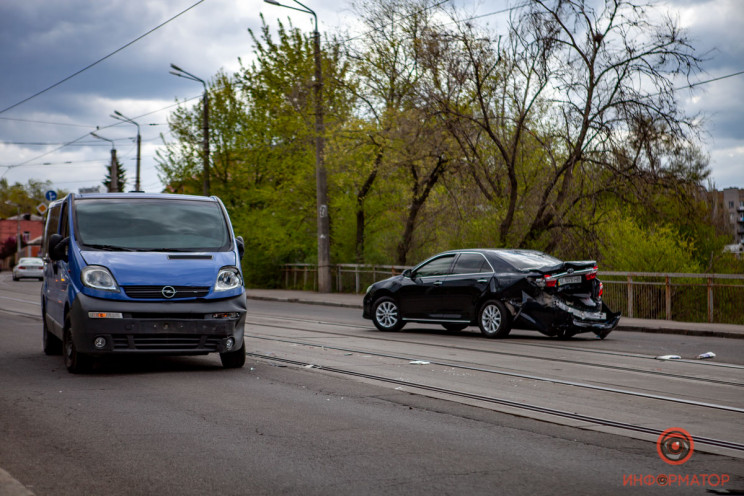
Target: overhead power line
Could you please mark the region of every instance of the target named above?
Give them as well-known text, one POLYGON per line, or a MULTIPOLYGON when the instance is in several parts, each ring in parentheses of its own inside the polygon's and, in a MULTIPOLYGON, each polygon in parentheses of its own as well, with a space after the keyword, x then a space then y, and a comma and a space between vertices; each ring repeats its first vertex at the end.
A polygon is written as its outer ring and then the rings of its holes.
POLYGON ((116 54, 169 23, 207 0, 200 0, 195 3, 164 22, 155 27, 131 41, 105 56, 92 63, 67 77, 36 93, 10 106, 0 110, 0 114, 12 109, 50 90, 75 77, 116 54))

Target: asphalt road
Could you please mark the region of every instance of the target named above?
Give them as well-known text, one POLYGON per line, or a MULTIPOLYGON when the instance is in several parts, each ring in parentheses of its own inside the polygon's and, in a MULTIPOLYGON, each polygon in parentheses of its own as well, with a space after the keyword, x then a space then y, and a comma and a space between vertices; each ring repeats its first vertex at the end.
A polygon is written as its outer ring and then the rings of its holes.
MULTIPOLYGON (((744 488, 743 454, 701 446, 687 463, 677 466, 665 464, 656 452, 655 436, 631 433, 438 392, 426 391, 407 385, 416 383, 565 410, 663 429, 680 420, 696 435, 744 443, 741 432, 744 375, 735 358, 743 356, 737 340, 623 333, 613 339, 556 341, 521 333, 505 341, 483 340, 474 333, 449 333, 431 326, 415 326, 393 334, 380 333, 350 309, 250 301, 247 329, 249 359, 244 369, 223 370, 217 357, 126 358, 101 362, 94 374, 70 375, 59 358, 42 354, 37 282, 13 282, 2 272, 0 284, 0 467, 37 495, 96 494, 408 494, 659 494, 659 486, 646 484, 660 475, 688 476, 714 474, 731 479, 723 488, 744 488), (716 362, 656 362, 652 356, 673 349, 677 353, 718 352, 716 362), (683 403, 594 389, 602 387, 680 399, 683 403), (367 375, 353 377, 327 370, 331 368, 367 375), (702 401, 725 409, 691 404, 702 401), (395 385, 372 377, 402 381, 395 385), (411 365, 409 358, 431 362, 411 365)), ((704 494, 709 486, 663 488, 675 494, 704 494)))

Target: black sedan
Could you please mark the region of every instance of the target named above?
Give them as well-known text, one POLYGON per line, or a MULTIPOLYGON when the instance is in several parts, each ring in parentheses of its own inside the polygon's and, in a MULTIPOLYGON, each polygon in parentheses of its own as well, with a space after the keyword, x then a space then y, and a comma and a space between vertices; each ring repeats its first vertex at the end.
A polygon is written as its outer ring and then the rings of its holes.
POLYGON ((563 261, 541 252, 530 250, 484 249, 466 249, 441 253, 398 275, 370 285, 364 298, 363 317, 371 320, 380 331, 398 331, 408 322, 439 323, 449 330, 460 330, 471 325, 478 325, 483 335, 490 338, 506 337, 513 326, 537 330, 549 336, 569 337, 582 332, 593 332, 603 340, 618 323, 621 314, 612 312, 602 301, 603 285, 597 278, 597 264, 593 261, 563 261))

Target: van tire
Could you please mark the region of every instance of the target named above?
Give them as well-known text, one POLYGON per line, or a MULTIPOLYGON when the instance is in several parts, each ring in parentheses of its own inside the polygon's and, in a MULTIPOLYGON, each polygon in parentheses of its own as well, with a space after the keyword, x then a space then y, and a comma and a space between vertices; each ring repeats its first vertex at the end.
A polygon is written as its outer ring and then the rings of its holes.
POLYGON ((68 372, 75 374, 89 372, 92 366, 92 358, 87 355, 79 353, 76 348, 72 339, 69 317, 65 321, 65 325, 63 343, 63 351, 65 363, 68 372))
POLYGON ((61 355, 63 350, 62 341, 50 332, 47 323, 46 313, 44 309, 42 313, 43 329, 43 350, 45 354, 49 356, 56 355, 61 355))
POLYGON ((230 352, 220 353, 220 357, 223 367, 227 369, 232 368, 241 368, 244 366, 246 359, 245 341, 244 340, 240 349, 230 352))

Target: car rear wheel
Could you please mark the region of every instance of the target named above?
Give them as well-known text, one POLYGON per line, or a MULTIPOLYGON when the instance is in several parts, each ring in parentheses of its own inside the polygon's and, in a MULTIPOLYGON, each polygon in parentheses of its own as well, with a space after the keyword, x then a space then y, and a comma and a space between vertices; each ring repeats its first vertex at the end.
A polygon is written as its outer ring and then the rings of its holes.
POLYGON ((375 326, 381 331, 399 331, 404 325, 402 321, 397 303, 391 297, 382 297, 375 301, 373 306, 372 319, 375 326))
POLYGON ((244 366, 246 360, 245 345, 245 340, 240 349, 230 352, 220 353, 220 357, 222 364, 224 368, 240 368, 244 366))
POLYGON ((504 304, 497 300, 489 300, 483 304, 479 312, 478 324, 482 334, 486 337, 491 338, 502 338, 507 336, 511 329, 509 315, 504 304))
POLYGON ((46 319, 46 315, 45 310, 42 314, 43 325, 43 350, 46 355, 58 355, 62 354, 62 341, 57 337, 50 332, 49 331, 46 319))
POLYGON ((71 373, 84 373, 89 371, 92 366, 92 358, 89 356, 78 352, 72 339, 70 323, 69 319, 66 319, 63 341, 63 351, 66 369, 71 373))
POLYGON ((449 323, 451 324, 442 324, 445 329, 449 331, 455 332, 460 331, 464 329, 469 326, 466 324, 455 324, 449 323))

